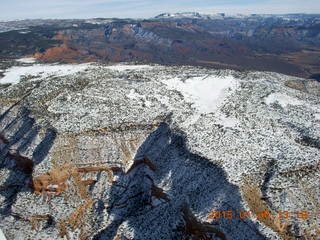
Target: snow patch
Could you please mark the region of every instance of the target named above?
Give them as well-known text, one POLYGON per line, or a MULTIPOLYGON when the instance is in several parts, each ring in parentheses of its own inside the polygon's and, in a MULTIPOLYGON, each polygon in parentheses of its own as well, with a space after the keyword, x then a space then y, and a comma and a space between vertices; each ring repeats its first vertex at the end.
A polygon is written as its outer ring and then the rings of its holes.
POLYGON ((29 58, 21 58, 16 60, 17 62, 26 63, 35 63, 36 59, 31 57, 29 58))
POLYGON ((283 107, 287 107, 289 105, 294 105, 298 106, 299 105, 303 105, 305 104, 304 101, 302 101, 296 98, 289 96, 285 94, 279 93, 273 93, 271 94, 265 98, 265 103, 268 105, 272 104, 277 102, 279 104, 283 107))
POLYGON ((109 23, 113 21, 111 20, 102 20, 88 19, 90 20, 86 20, 85 23, 94 24, 95 24, 99 25, 109 23))
POLYGON ((29 31, 21 31, 18 33, 23 34, 27 34, 31 32, 29 31))
POLYGON ((314 115, 316 120, 320 120, 320 108, 317 106, 312 105, 309 103, 305 101, 289 96, 285 94, 279 93, 273 93, 271 94, 265 98, 265 103, 269 105, 274 103, 278 103, 282 107, 284 108, 288 106, 288 105, 297 106, 304 106, 304 107, 314 111, 314 115))
POLYGON ((171 89, 176 90, 182 93, 187 102, 191 102, 197 110, 201 113, 206 113, 215 112, 219 106, 224 100, 227 94, 235 90, 237 85, 237 80, 232 76, 221 77, 217 76, 207 76, 203 77, 194 77, 184 80, 183 80, 178 77, 162 81, 171 89))
POLYGON ((5 84, 10 83, 14 84, 18 83, 21 79, 22 76, 30 76, 37 77, 37 79, 43 79, 51 75, 60 76, 72 75, 78 72, 83 71, 88 68, 89 64, 85 63, 86 64, 51 64, 53 65, 45 64, 37 64, 30 66, 14 66, 8 69, 4 72, 4 77, 0 79, 0 84, 5 84))
POLYGON ((127 96, 128 98, 133 99, 138 99, 145 98, 145 96, 138 93, 137 92, 135 89, 131 89, 129 94, 127 96))
POLYGON ((2 230, 0 228, 0 240, 6 240, 6 238, 2 230))
POLYGON ((106 68, 111 70, 118 71, 135 70, 139 71, 145 69, 149 69, 153 67, 149 65, 113 65, 111 66, 107 66, 106 68))
POLYGON ((147 100, 145 95, 142 95, 137 92, 136 91, 135 89, 131 89, 129 94, 127 96, 128 98, 136 100, 141 101, 145 104, 146 107, 151 107, 152 104, 151 101, 147 100))
POLYGON ((228 117, 224 114, 220 114, 218 117, 217 123, 218 123, 225 127, 234 128, 239 124, 239 120, 236 118, 232 117, 228 117))
POLYGON ((153 96, 162 104, 168 107, 170 106, 169 98, 165 96, 156 94, 153 96))

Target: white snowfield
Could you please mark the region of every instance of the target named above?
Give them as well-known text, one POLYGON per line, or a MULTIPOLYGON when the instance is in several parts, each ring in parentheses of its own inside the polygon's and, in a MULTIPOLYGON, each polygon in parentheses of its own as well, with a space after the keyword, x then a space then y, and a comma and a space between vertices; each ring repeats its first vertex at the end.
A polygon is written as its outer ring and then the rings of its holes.
POLYGON ((134 70, 138 71, 139 70, 150 69, 153 67, 149 65, 130 65, 116 64, 118 65, 113 65, 105 67, 107 69, 113 70, 115 71, 119 71, 134 70))
POLYGON ((17 62, 26 63, 35 63, 36 61, 36 59, 31 57, 27 58, 21 58, 16 60, 17 62))
MULTIPOLYGON (((15 66, 8 69, 4 72, 4 77, 0 79, 0 84, 14 84, 18 83, 21 79, 21 77, 31 76, 38 80, 54 75, 60 77, 74 74, 85 70, 89 68, 95 68, 95 66, 90 63, 84 63, 82 64, 36 64, 29 66, 15 66)), ((152 66, 146 65, 133 65, 117 64, 119 65, 114 65, 103 67, 106 69, 116 71, 137 70, 135 71, 152 68, 152 66)), ((18 62, 25 63, 34 63, 36 60, 33 58, 23 58, 15 60, 18 62)))
POLYGON ((265 99, 266 104, 270 105, 271 104, 277 103, 284 108, 285 108, 291 105, 292 106, 299 106, 313 110, 315 112, 314 117, 315 115, 315 119, 320 120, 320 106, 317 106, 311 105, 305 101, 299 99, 295 97, 290 96, 282 93, 273 93, 268 96, 265 99))
MULTIPOLYGON (((36 79, 43 79, 52 75, 57 76, 62 76, 71 75, 84 70, 87 69, 90 64, 86 63, 87 64, 36 64, 29 66, 14 66, 8 69, 4 73, 4 77, 0 79, 0 84, 17 84, 21 79, 23 77, 29 76, 36 77, 36 79)), ((20 62, 29 63, 33 60, 30 59, 20 59, 20 62)))
POLYGON ((2 230, 0 228, 0 240, 7 240, 2 230))
MULTIPOLYGON (((85 70, 89 68, 95 68, 94 64, 88 63, 82 64, 36 64, 29 66, 14 66, 4 71, 4 78, 0 78, 0 84, 16 84, 20 81, 22 77, 30 76, 37 80, 46 78, 47 77, 55 75, 56 76, 65 76, 74 74, 85 70)), ((106 66, 103 68, 107 69, 120 72, 130 70, 134 70, 136 71, 150 69, 153 67, 149 65, 125 65, 119 64, 117 65, 106 66)), ((25 63, 31 64, 35 62, 35 58, 22 58, 15 61, 25 63)))
POLYGON ((162 81, 171 89, 174 89, 181 92, 185 98, 185 100, 193 104, 200 113, 213 113, 217 108, 223 101, 227 93, 231 93, 232 91, 236 89, 237 81, 234 77, 230 76, 221 77, 208 75, 201 77, 194 77, 186 79, 181 79, 178 77, 162 81))
POLYGON ((276 103, 280 104, 282 107, 286 107, 289 105, 296 105, 296 106, 300 105, 304 105, 306 103, 303 101, 298 99, 287 95, 282 93, 271 93, 265 100, 266 104, 270 105, 270 104, 278 102, 276 103))

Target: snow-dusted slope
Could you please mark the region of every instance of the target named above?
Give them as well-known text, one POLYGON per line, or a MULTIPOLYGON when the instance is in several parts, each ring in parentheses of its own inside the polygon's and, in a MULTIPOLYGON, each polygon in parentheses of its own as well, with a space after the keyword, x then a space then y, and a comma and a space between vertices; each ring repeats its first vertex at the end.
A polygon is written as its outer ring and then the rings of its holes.
MULTIPOLYGON (((63 64, 65 65, 53 64, 50 65, 46 64, 36 64, 28 66, 15 66, 6 70, 4 73, 4 77, 0 79, 0 84, 13 83, 18 83, 22 77, 35 76, 39 78, 45 78, 49 76, 58 76, 63 77, 61 76, 71 75, 84 70, 90 65, 86 64, 63 64)), ((18 60, 19 62, 26 63, 33 63, 34 59, 30 58, 23 58, 18 60)))
POLYGON ((65 73, 65 65, 41 65, 42 73, 38 72, 39 64, 21 66, 16 73, 12 67, 5 77, 11 72, 15 77, 10 86, 4 85, 0 90, 1 113, 0 120, 1 166, 0 227, 8 239, 185 239, 189 237, 211 239, 286 239, 303 235, 314 240, 317 233, 317 215, 319 195, 320 103, 320 86, 318 82, 273 73, 229 71, 190 67, 176 67, 121 64, 111 66, 100 64, 76 65, 65 73), (222 217, 215 222, 208 217, 211 210, 232 211, 232 219, 222 217), (289 219, 278 219, 277 212, 290 209, 291 215, 289 219), (249 210, 253 216, 244 220, 239 215, 240 210, 249 210), (302 210, 308 211, 308 219, 302 219, 295 213, 302 210), (258 215, 265 210, 270 211, 271 215, 267 220, 258 215), (24 68, 28 68, 29 76, 19 81, 20 76, 27 74, 24 68))

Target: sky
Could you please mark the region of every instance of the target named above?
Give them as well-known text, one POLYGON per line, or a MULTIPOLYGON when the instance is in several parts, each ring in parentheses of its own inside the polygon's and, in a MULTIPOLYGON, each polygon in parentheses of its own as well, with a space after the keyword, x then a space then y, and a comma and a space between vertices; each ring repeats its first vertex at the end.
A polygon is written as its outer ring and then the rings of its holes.
POLYGON ((272 13, 276 14, 289 13, 320 13, 320 0, 0 0, 0 7, 1 11, 0 20, 26 19, 45 18, 89 18, 102 17, 107 18, 111 17, 126 18, 149 18, 165 12, 175 13, 176 12, 184 12, 188 11, 204 13, 241 13, 245 14, 252 13, 272 13))

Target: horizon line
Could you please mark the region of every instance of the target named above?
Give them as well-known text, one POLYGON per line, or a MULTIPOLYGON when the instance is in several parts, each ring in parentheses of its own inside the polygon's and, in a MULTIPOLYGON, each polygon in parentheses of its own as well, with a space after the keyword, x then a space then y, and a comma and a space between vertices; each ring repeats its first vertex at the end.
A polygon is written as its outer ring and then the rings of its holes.
POLYGON ((288 15, 320 15, 320 11, 319 13, 298 12, 277 13, 243 13, 239 12, 235 13, 219 12, 208 13, 202 12, 192 11, 189 11, 185 12, 163 12, 152 17, 115 17, 117 16, 109 17, 105 17, 101 16, 84 18, 71 18, 57 17, 51 18, 53 17, 35 18, 25 18, 5 19, 1 19, 0 17, 0 22, 22 21, 27 20, 80 20, 101 19, 131 19, 135 20, 148 19, 152 19, 163 14, 176 14, 193 13, 197 13, 201 15, 213 15, 224 14, 232 16, 239 15, 247 16, 262 15, 260 16, 267 15, 275 16, 288 15))

